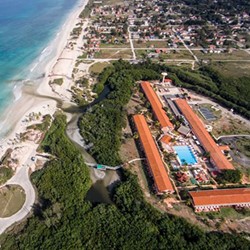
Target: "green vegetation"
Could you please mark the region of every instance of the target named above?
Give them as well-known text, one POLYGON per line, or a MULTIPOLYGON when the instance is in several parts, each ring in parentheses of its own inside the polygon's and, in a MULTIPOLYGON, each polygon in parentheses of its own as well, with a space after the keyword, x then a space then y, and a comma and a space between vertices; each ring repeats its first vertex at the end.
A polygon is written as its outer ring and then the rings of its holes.
POLYGON ((25 201, 25 195, 24 191, 20 186, 14 185, 9 185, 0 189, 0 217, 8 217, 14 214, 21 209, 25 201))
POLYGON ((48 114, 47 114, 43 116, 42 123, 31 125, 26 128, 29 129, 39 130, 43 132, 46 132, 48 129, 51 123, 51 119, 52 117, 48 114))
POLYGON ((183 87, 189 89, 206 96, 210 97, 215 100, 222 105, 235 111, 248 118, 250 117, 250 105, 249 101, 250 95, 250 84, 249 86, 250 77, 246 76, 230 78, 225 75, 223 75, 212 67, 208 66, 201 67, 199 70, 193 71, 187 68, 183 68, 175 66, 169 66, 157 64, 150 63, 146 63, 144 66, 160 73, 161 72, 165 71, 169 73, 169 77, 173 79, 175 85, 183 87))
MULTIPOLYGON (((112 198, 113 204, 92 204, 84 199, 90 186, 90 180, 87 166, 83 162, 82 154, 74 146, 65 135, 66 119, 64 115, 58 113, 41 146, 43 150, 57 156, 54 160, 48 162, 44 168, 32 174, 32 179, 37 188, 39 199, 39 203, 35 205, 34 215, 27 219, 26 223, 10 232, 0 236, 0 244, 3 249, 111 249, 142 249, 146 247, 150 249, 198 249, 223 249, 248 249, 249 241, 238 235, 225 234, 213 232, 206 233, 196 226, 190 224, 183 219, 162 213, 155 209, 144 200, 142 192, 135 176, 125 171, 122 176, 122 182, 116 186, 112 198)), ((106 147, 105 152, 110 151, 111 147, 106 147)), ((118 70, 119 63, 113 67, 118 70)), ((128 65, 121 63, 125 69, 128 65)), ((111 92, 112 97, 117 92, 111 92)))
MULTIPOLYGON (((111 197, 113 204, 92 204, 84 199, 90 186, 90 179, 88 169, 84 162, 81 154, 65 135, 66 123, 66 117, 59 112, 55 118, 41 145, 41 149, 55 156, 44 168, 32 174, 32 180, 37 188, 39 199, 39 203, 35 205, 34 215, 28 219, 22 226, 9 233, 0 236, 0 245, 5 249, 118 249, 142 249, 146 246, 150 249, 219 249, 248 249, 249 241, 238 235, 225 234, 213 232, 206 233, 196 226, 190 224, 183 219, 162 213, 155 209, 144 200, 142 192, 135 176, 126 171, 122 172, 122 182, 117 185, 111 197)), ((94 106, 92 111, 85 115, 91 114, 106 142, 101 139, 105 147, 96 149, 97 156, 106 158, 108 162, 119 161, 118 156, 120 135, 124 116, 124 107, 130 98, 135 80, 142 78, 142 75, 157 78, 158 74, 154 71, 146 70, 141 66, 132 66, 125 62, 119 61, 112 66, 112 73, 104 83, 110 87, 111 91, 107 98, 94 106), (116 160, 109 151, 116 155, 116 160), (110 129, 114 133, 109 133, 110 129), (114 141, 117 145, 112 144, 114 141)), ((86 117, 84 114, 81 123, 86 117)), ((82 128, 87 129, 86 124, 82 128)), ((91 136, 91 130, 88 131, 91 136)))
POLYGON ((10 168, 3 166, 1 167, 0 168, 0 185, 2 185, 3 184, 13 176, 13 170, 10 168))
POLYGON ((79 37, 82 31, 82 27, 77 27, 73 28, 73 29, 70 35, 74 37, 75 38, 79 37))
POLYGON ((105 68, 110 65, 108 62, 98 62, 94 64, 90 67, 89 71, 94 74, 101 74, 99 73, 103 72, 104 68, 105 68))
POLYGON ((223 219, 221 220, 230 219, 242 219, 248 217, 246 216, 250 216, 250 212, 249 209, 245 209, 239 210, 238 211, 233 208, 229 207, 223 207, 225 208, 221 208, 219 212, 213 212, 203 213, 200 215, 207 217, 212 220, 217 219, 223 219))
POLYGON ((248 157, 250 157, 250 140, 248 138, 244 138, 242 139, 238 139, 236 142, 237 149, 242 153, 248 157))
POLYGON ((55 79, 51 82, 49 83, 51 84, 55 84, 61 86, 63 83, 63 78, 58 78, 56 79, 55 79))
POLYGON ((225 170, 217 177, 219 182, 225 183, 223 182, 228 183, 239 183, 241 181, 242 175, 241 171, 238 169, 234 170, 225 170))
POLYGON ((129 102, 134 86, 135 81, 142 79, 146 80, 149 79, 156 79, 160 76, 155 72, 149 69, 145 69, 139 66, 132 66, 127 62, 119 60, 109 67, 105 68, 103 72, 99 76, 98 88, 103 88, 104 84, 110 88, 110 92, 107 98, 96 105, 83 115, 79 123, 81 135, 87 143, 93 143, 93 147, 89 151, 99 163, 106 164, 114 166, 120 164, 121 160, 118 152, 121 144, 121 129, 126 125, 125 120, 126 116, 125 109, 126 104, 129 102))

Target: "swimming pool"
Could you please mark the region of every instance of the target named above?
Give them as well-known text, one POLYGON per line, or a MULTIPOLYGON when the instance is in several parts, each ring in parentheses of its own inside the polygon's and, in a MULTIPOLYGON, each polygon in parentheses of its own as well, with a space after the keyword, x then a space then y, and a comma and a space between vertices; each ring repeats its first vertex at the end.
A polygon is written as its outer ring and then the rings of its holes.
POLYGON ((175 146, 173 147, 176 153, 177 153, 177 157, 181 165, 192 165, 198 162, 190 147, 188 146, 175 146))

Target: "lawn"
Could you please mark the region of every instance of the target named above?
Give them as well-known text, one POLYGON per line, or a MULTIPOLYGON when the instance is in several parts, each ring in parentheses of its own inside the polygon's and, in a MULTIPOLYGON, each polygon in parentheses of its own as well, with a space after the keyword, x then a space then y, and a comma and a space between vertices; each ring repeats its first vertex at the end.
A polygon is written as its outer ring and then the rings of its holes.
POLYGON ((5 218, 3 217, 8 217, 14 214, 19 211, 22 207, 25 201, 25 195, 24 191, 20 186, 16 185, 9 185, 0 189, 0 217, 5 218))
POLYGON ((165 48, 169 47, 167 46, 167 42, 166 40, 156 41, 149 41, 140 43, 139 44, 137 40, 133 40, 134 47, 137 48, 151 48, 149 47, 158 48, 165 48))
POLYGON ((4 167, 0 167, 0 185, 3 184, 9 179, 13 176, 13 170, 10 168, 4 167))
POLYGON ((250 62, 240 62, 242 63, 234 62, 215 62, 211 64, 211 67, 218 71, 219 72, 223 75, 227 77, 233 77, 246 76, 250 76, 250 62), (235 70, 236 69, 238 70, 235 70))
POLYGON ((222 53, 218 54, 216 53, 212 53, 204 54, 203 52, 194 50, 193 52, 199 59, 212 60, 250 60, 250 55, 246 52, 242 50, 236 50, 231 53, 222 53))
POLYGON ((111 64, 107 62, 98 62, 94 64, 90 67, 89 71, 92 73, 97 74, 101 73, 104 69, 105 68, 109 65, 111 64))
MULTIPOLYGON (((168 53, 163 53, 159 54, 159 59, 168 60, 182 59, 185 60, 192 60, 193 58, 189 52, 184 50, 180 50, 182 51, 171 51, 168 53)), ((155 52, 154 49, 142 50, 144 49, 135 49, 136 54, 138 58, 142 58, 145 57, 143 56, 152 52, 154 53, 155 52)))
POLYGON ((215 212, 203 213, 200 215, 208 217, 210 219, 242 219, 249 216, 250 215, 250 211, 248 210, 246 210, 238 211, 233 208, 229 207, 223 207, 225 208, 220 208, 222 209, 218 212, 215 212))
POLYGON ((246 138, 240 138, 242 139, 238 139, 236 142, 237 147, 239 151, 248 157, 250 157, 250 139, 246 138))
POLYGON ((130 49, 124 49, 112 50, 108 50, 102 49, 101 51, 95 54, 95 58, 104 59, 120 59, 118 58, 126 59, 130 59, 132 58, 132 54, 130 49))
POLYGON ((100 48, 130 48, 130 44, 129 43, 125 43, 124 45, 124 43, 114 44, 107 44, 101 43, 100 46, 100 48))

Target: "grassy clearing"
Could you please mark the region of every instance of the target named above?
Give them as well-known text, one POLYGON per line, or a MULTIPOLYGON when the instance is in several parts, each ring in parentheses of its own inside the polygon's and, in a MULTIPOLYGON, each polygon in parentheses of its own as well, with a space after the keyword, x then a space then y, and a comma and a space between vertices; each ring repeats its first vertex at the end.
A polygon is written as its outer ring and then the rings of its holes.
POLYGON ((99 62, 94 64, 90 67, 89 71, 92 73, 97 74, 101 73, 104 69, 105 68, 111 64, 107 62, 99 62))
POLYGON ((167 46, 167 42, 166 40, 158 41, 150 41, 139 43, 137 42, 139 41, 133 40, 134 47, 137 48, 151 48, 149 47, 158 48, 165 48, 169 47, 167 46))
POLYGON ((0 189, 0 217, 5 218, 3 217, 8 217, 14 214, 21 209, 25 201, 25 195, 24 191, 20 186, 16 185, 10 185, 0 189))
POLYGON ((56 79, 55 79, 51 82, 49 83, 51 84, 55 84, 61 86, 63 83, 63 78, 58 78, 56 79))
POLYGON ((250 216, 250 210, 244 210, 238 211, 233 208, 229 207, 224 207, 226 208, 220 208, 222 209, 218 212, 216 212, 202 213, 201 215, 209 218, 210 219, 242 219, 246 217, 250 216))
POLYGON ((250 55, 246 52, 242 50, 238 50, 234 51, 231 53, 222 53, 218 54, 214 53, 204 54, 203 52, 194 50, 193 52, 199 59, 212 60, 248 60, 250 59, 250 55))
POLYGON ((123 59, 128 59, 132 58, 132 54, 130 49, 115 50, 106 50, 104 49, 99 52, 95 54, 95 58, 104 59, 109 59, 107 58, 116 59, 122 58, 123 59))
POLYGON ((250 157, 250 139, 246 138, 240 138, 242 139, 238 139, 236 142, 237 149, 242 153, 248 157, 250 157))
MULTIPOLYGON (((180 50, 182 51, 175 51, 177 52, 171 51, 168 53, 161 53, 157 59, 166 60, 172 60, 179 59, 188 60, 192 60, 193 58, 189 52, 184 50, 180 50)), ((146 50, 136 49, 136 54, 138 58, 143 58, 150 53, 155 53, 155 51, 154 49, 150 49, 146 50)))
POLYGON ((124 43, 114 44, 107 44, 101 43, 100 46, 100 48, 130 48, 130 44, 129 43, 125 43, 124 45, 124 43))
POLYGON ((220 135, 237 134, 248 134, 250 133, 250 129, 245 123, 240 120, 233 118, 235 117, 229 116, 225 116, 225 115, 220 118, 220 119, 213 122, 212 123, 213 129, 213 133, 216 137, 220 135))
POLYGON ((0 167, 0 185, 2 185, 3 184, 13 176, 13 170, 11 168, 5 167, 0 167))
POLYGON ((222 74, 227 77, 233 77, 246 76, 250 76, 250 63, 246 62, 237 63, 231 62, 225 62, 221 63, 212 63, 211 67, 218 71, 222 74), (236 69, 238 70, 235 70, 236 69))

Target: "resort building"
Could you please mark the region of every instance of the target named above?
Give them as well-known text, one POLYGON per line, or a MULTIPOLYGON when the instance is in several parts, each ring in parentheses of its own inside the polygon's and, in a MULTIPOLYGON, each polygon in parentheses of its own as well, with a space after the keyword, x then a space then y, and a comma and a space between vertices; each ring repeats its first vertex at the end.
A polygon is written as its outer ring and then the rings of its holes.
POLYGON ((205 128, 204 125, 188 104, 186 100, 182 99, 176 99, 175 102, 180 110, 187 120, 193 132, 205 150, 205 151, 210 153, 210 162, 219 170, 227 170, 234 169, 233 165, 228 161, 217 144, 215 142, 205 128))
POLYGON ((154 114, 158 120, 164 133, 170 130, 174 130, 174 126, 170 121, 166 113, 163 109, 163 106, 160 100, 149 82, 142 82, 141 85, 142 89, 151 105, 152 109, 154 114))
POLYGON ((152 174, 155 184, 157 194, 169 193, 173 193, 175 191, 173 187, 167 172, 156 144, 152 136, 146 121, 145 117, 142 115, 134 115, 133 118, 135 125, 139 135, 140 140, 140 144, 145 154, 150 173, 152 174))
POLYGON ((192 199, 192 203, 196 212, 203 212, 218 211, 222 207, 235 207, 236 209, 245 208, 250 208, 250 188, 239 188, 235 189, 227 189, 199 191, 190 191, 189 193, 192 199))

